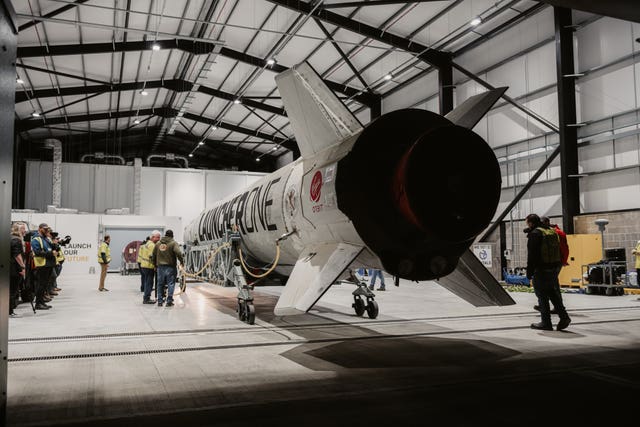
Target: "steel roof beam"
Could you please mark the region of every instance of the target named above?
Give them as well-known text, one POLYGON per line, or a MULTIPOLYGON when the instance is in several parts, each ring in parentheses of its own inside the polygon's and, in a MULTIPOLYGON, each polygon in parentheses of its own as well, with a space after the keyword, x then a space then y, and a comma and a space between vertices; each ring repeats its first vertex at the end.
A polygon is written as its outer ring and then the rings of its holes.
POLYGON ((160 45, 160 49, 179 49, 196 55, 211 53, 217 44, 198 41, 194 41, 174 39, 167 39, 165 40, 158 40, 119 42, 96 43, 40 46, 28 46, 18 47, 17 58, 51 56, 78 55, 83 54, 97 54, 117 52, 127 52, 147 50, 152 50, 154 44, 160 45))
MULTIPOLYGON (((311 15, 325 22, 342 28, 347 30, 417 55, 422 60, 430 64, 439 68, 447 66, 450 62, 450 56, 442 52, 433 49, 409 39, 395 35, 391 33, 382 31, 378 28, 346 17, 342 15, 323 9, 318 9, 311 15)), ((312 12, 314 6, 310 3, 298 0, 267 0, 270 2, 306 15, 312 12)))
POLYGON ((419 3, 442 1, 443 0, 413 0, 409 1, 405 0, 372 0, 368 1, 358 1, 339 3, 333 3, 327 4, 320 6, 324 9, 345 8, 361 7, 372 6, 389 5, 396 4, 419 3))
MULTIPOLYGON (((57 89, 37 89, 29 90, 27 94, 22 90, 16 92, 15 99, 16 103, 24 102, 30 99, 63 96, 85 95, 94 93, 136 90, 159 88, 165 88, 177 92, 183 92, 191 90, 193 83, 184 80, 176 79, 169 80, 159 80, 143 82, 130 82, 110 85, 108 84, 71 87, 64 87, 57 89)), ((242 103, 247 106, 282 116, 286 116, 286 111, 282 108, 249 99, 242 98, 242 103)), ((229 100, 235 100, 236 98, 233 94, 205 86, 201 85, 198 90, 199 92, 222 99, 229 100)))
MULTIPOLYGON (((42 16, 45 18, 49 18, 54 17, 76 7, 78 5, 82 5, 80 4, 85 3, 89 0, 75 0, 74 3, 76 4, 70 4, 59 8, 42 16)), ((18 31, 20 32, 38 24, 43 20, 34 19, 18 27, 18 31)))

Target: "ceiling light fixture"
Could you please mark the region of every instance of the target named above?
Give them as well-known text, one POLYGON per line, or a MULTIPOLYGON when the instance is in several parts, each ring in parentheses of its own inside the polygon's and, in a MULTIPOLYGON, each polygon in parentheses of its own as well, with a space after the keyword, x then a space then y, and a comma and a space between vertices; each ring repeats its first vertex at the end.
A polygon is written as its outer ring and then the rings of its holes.
POLYGON ((16 80, 16 83, 21 85, 25 83, 24 82, 21 78, 18 77, 16 80))
POLYGON ((242 101, 238 98, 233 101, 235 105, 236 104, 240 104, 241 102, 242 101))
POLYGON ((30 114, 34 117, 40 117, 40 113, 39 113, 35 111, 30 114))
POLYGON ((140 120, 139 119, 135 119, 133 123, 136 124, 140 124, 140 120))
POLYGON ((142 90, 140 93, 140 95, 145 96, 149 95, 147 94, 149 93, 145 90, 142 90))
POLYGON ((393 78, 392 74, 388 73, 390 74, 388 74, 384 76, 384 80, 388 81, 392 79, 393 78))
POLYGON ((482 23, 482 19, 480 17, 476 17, 470 21, 470 25, 474 27, 480 25, 482 23))
POLYGON ((269 58, 267 61, 267 65, 272 66, 276 63, 276 62, 275 58, 269 58))
POLYGON ((193 157, 193 153, 189 153, 188 157, 189 155, 189 157, 193 157))
POLYGON ((152 46, 152 50, 155 51, 159 51, 161 48, 159 44, 155 43, 152 46))
POLYGON ((257 159, 256 157, 256 162, 260 162, 260 157, 258 157, 257 159))
POLYGON ((197 144, 200 146, 204 145, 205 144, 204 141, 201 141, 197 144))
POLYGON ((217 130, 218 129, 217 126, 214 126, 210 129, 213 131, 217 130))

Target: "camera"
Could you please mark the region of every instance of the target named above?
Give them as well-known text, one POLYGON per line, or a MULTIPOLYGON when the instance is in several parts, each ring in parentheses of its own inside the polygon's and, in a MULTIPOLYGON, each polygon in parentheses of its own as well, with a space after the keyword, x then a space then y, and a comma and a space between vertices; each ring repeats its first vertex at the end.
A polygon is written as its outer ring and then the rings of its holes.
MULTIPOLYGON (((71 242, 71 236, 68 235, 58 240, 58 245, 63 246, 65 246, 71 242)), ((51 235, 54 239, 58 237, 59 233, 57 232, 52 232, 51 235)))

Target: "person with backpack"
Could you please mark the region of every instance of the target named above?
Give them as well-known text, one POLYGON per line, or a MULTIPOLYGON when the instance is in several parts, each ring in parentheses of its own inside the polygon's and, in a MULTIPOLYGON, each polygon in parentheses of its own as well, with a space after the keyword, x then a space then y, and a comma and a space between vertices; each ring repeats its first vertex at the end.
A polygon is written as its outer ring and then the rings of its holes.
POLYGON ((534 291, 537 297, 541 315, 541 322, 531 324, 531 329, 546 330, 553 330, 553 325, 551 321, 550 301, 554 306, 561 320, 557 323, 557 330, 565 330, 569 325, 571 320, 563 304, 561 293, 555 290, 559 288, 558 277, 559 268, 563 265, 558 234, 553 229, 544 226, 539 216, 535 214, 531 214, 526 217, 527 227, 529 231, 527 247, 528 252, 527 263, 527 277, 533 280, 534 291))

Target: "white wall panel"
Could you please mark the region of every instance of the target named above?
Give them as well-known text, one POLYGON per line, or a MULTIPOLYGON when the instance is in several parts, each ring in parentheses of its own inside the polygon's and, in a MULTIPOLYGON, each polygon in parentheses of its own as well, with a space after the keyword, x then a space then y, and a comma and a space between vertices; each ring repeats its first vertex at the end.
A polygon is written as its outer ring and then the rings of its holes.
POLYGON ((94 212, 95 181, 94 170, 94 165, 88 164, 62 163, 62 180, 61 184, 62 188, 61 207, 77 209, 82 212, 94 212))
POLYGON ((100 213, 112 208, 123 208, 128 207, 133 213, 133 195, 134 191, 133 166, 99 165, 95 165, 95 181, 94 212, 100 213))
POLYGON ((52 203, 52 178, 53 168, 51 162, 27 161, 26 164, 25 191, 25 208, 30 209, 36 209, 42 212, 46 210, 46 206, 52 203))
POLYGON ((579 81, 576 86, 576 90, 578 94, 577 98, 580 105, 580 121, 588 121, 595 120, 633 109, 637 107, 634 80, 633 66, 629 65, 622 68, 610 71, 606 73, 602 72, 592 75, 587 76, 579 81))
POLYGON ((640 197, 640 174, 638 169, 629 169, 607 173, 594 175, 581 179, 580 185, 583 196, 583 208, 584 212, 594 212, 637 208, 640 197))
POLYGON ((528 138, 528 117, 519 110, 509 105, 506 105, 499 108, 495 109, 488 113, 487 117, 488 121, 488 137, 487 142, 493 147, 528 138))
POLYGON ((527 91, 530 92, 556 83, 556 77, 555 56, 556 54, 554 41, 547 44, 526 54, 526 73, 527 91))
POLYGON ((620 58, 631 53, 633 48, 632 29, 632 23, 612 18, 603 17, 576 32, 578 61, 577 68, 580 71, 585 71, 598 66, 609 63, 616 59, 620 58))
POLYGON ((205 188, 205 174, 201 171, 165 171, 165 189, 166 193, 165 202, 165 211, 164 215, 171 216, 177 216, 184 219, 196 217, 204 208, 205 200, 203 196, 205 188))
POLYGON ((164 180, 164 169, 160 168, 147 167, 143 167, 141 173, 141 190, 140 213, 143 215, 164 215, 164 199, 165 195, 164 180))
POLYGON ((615 149, 615 163, 616 167, 622 167, 634 165, 638 165, 640 162, 639 152, 640 146, 640 139, 638 135, 634 135, 629 137, 618 139, 614 141, 615 149))
POLYGON ((242 174, 219 173, 213 172, 208 172, 206 178, 206 207, 208 208, 220 200, 246 187, 246 177, 242 174))
POLYGON ((523 95, 527 93, 526 65, 525 61, 527 56, 521 56, 487 73, 487 79, 495 87, 508 86, 507 94, 513 98, 523 95))

